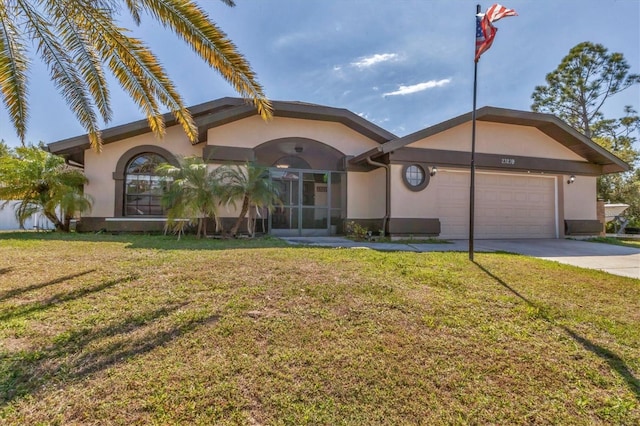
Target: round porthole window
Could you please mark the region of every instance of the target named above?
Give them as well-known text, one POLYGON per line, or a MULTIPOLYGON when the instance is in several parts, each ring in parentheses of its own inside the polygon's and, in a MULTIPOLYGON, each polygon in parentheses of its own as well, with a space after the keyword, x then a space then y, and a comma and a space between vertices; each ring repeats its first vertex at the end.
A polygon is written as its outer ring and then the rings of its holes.
POLYGON ((423 166, 416 164, 412 164, 410 165, 406 165, 403 167, 402 174, 403 180, 408 189, 415 191, 419 191, 423 189, 428 185, 430 177, 423 166))

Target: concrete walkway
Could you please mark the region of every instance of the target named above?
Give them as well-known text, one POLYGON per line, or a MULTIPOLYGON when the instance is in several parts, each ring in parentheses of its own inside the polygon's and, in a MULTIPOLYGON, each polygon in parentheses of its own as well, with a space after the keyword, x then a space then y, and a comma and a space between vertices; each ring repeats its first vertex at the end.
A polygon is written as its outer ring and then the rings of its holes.
MULTIPOLYGON (((583 241, 564 239, 516 239, 512 240, 475 240, 474 247, 476 252, 506 252, 520 254, 585 268, 602 270, 612 274, 640 279, 640 248, 635 248, 583 241)), ((357 242, 341 237, 290 237, 283 239, 291 244, 300 244, 309 246, 328 247, 361 248, 389 251, 434 252, 458 251, 468 252, 468 240, 454 240, 447 244, 406 244, 367 242, 357 242)))

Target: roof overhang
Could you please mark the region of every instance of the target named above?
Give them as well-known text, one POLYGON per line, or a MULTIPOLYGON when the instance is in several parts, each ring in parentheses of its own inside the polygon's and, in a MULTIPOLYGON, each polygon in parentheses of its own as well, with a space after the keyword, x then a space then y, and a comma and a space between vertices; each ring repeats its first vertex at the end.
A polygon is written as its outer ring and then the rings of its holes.
MULTIPOLYGON (((341 123, 351 129, 381 144, 397 138, 397 136, 345 109, 298 102, 273 101, 274 117, 280 117, 341 123)), ((242 119, 257 115, 256 108, 244 99, 228 97, 190 107, 188 107, 198 129, 199 137, 197 143, 207 142, 207 129, 224 125, 242 119)), ((73 161, 84 164, 84 151, 90 148, 88 135, 86 134, 50 143, 47 146, 49 151, 55 154, 62 155, 73 161)), ((102 137, 104 145, 152 132, 146 119, 109 128, 102 131, 102 137)), ((172 114, 169 113, 162 115, 167 127, 178 124, 172 114)))
MULTIPOLYGON (((481 121, 534 127, 586 160, 591 163, 601 166, 603 173, 623 172, 631 169, 629 165, 599 145, 577 131, 553 115, 533 112, 490 107, 484 107, 476 110, 476 120, 481 121)), ((412 143, 429 137, 468 122, 472 121, 472 113, 467 113, 384 144, 360 155, 351 160, 352 165, 365 161, 367 157, 381 156, 407 146, 412 143)))

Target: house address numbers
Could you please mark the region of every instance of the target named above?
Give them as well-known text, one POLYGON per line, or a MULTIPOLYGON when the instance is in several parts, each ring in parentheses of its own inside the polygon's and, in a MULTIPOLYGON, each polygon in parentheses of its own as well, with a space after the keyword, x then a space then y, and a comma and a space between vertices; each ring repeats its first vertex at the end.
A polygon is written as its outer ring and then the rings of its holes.
POLYGON ((515 165, 516 161, 514 158, 502 158, 501 160, 501 164, 506 165, 515 165))

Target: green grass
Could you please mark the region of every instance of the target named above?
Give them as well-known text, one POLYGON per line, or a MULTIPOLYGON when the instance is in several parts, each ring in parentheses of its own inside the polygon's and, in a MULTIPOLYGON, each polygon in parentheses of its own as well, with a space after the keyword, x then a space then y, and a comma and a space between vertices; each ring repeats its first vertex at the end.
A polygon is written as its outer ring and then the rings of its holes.
POLYGON ((468 262, 466 253, 415 253, 290 247, 276 239, 241 241, 194 240, 165 237, 1 233, 0 238, 0 423, 10 425, 39 424, 245 424, 249 425, 494 424, 640 424, 640 281, 511 254, 476 254, 476 263, 468 262))
POLYGON ((594 238, 591 238, 586 241, 610 244, 623 246, 635 248, 640 248, 640 239, 627 238, 621 237, 598 237, 594 238))

